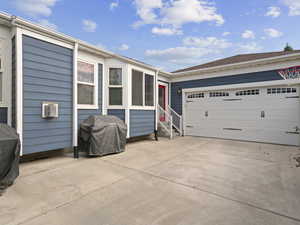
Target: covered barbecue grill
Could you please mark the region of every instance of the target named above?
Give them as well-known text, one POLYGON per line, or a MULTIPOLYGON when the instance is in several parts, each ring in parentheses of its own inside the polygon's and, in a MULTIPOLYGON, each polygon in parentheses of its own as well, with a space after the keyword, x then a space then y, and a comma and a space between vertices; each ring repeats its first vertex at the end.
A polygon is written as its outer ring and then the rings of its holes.
POLYGON ((102 156, 110 154, 123 152, 125 149, 127 132, 127 128, 124 122, 120 119, 114 116, 90 116, 89 118, 83 121, 80 125, 80 130, 79 135, 80 139, 79 144, 79 149, 86 152, 90 156, 102 156))
POLYGON ((2 190, 13 184, 14 180, 19 176, 19 169, 20 149, 20 142, 19 137, 15 130, 15 129, 12 128, 5 124, 0 124, 0 195, 2 190))

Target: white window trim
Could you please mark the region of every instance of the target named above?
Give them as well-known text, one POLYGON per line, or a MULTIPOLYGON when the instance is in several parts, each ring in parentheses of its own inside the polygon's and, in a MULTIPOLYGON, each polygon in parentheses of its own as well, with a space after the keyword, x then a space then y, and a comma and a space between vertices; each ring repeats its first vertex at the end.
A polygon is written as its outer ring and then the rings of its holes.
POLYGON ((131 92, 131 96, 129 96, 131 99, 131 103, 130 107, 131 109, 146 110, 154 110, 155 108, 155 74, 151 74, 135 68, 132 68, 130 72, 131 74, 131 80, 130 78, 131 86, 131 90, 132 88, 132 71, 134 70, 143 73, 143 80, 142 84, 143 94, 142 92, 143 98, 143 105, 133 105, 132 102, 132 89, 131 92), (145 88, 145 76, 148 75, 149 75, 153 77, 153 106, 146 106, 145 103, 145 95, 146 97, 145 88))
MULTIPOLYGON (((94 67, 94 83, 90 83, 86 82, 78 81, 78 77, 77 80, 76 85, 80 84, 84 85, 93 86, 94 88, 94 104, 78 104, 77 102, 77 108, 80 109, 99 109, 98 98, 98 72, 97 74, 98 68, 98 64, 95 62, 93 62, 79 58, 78 58, 76 63, 81 62, 93 65, 94 67)), ((78 70, 77 68, 77 72, 78 74, 78 70)))
POLYGON ((113 66, 112 65, 108 67, 108 89, 107 101, 108 109, 123 109, 124 107, 124 69, 123 67, 119 65, 113 66), (110 88, 121 88, 122 90, 122 105, 110 105, 110 100, 109 102, 110 95, 110 91, 109 93, 110 88), (121 77, 122 83, 121 85, 110 85, 110 69, 121 69, 122 73, 121 77))

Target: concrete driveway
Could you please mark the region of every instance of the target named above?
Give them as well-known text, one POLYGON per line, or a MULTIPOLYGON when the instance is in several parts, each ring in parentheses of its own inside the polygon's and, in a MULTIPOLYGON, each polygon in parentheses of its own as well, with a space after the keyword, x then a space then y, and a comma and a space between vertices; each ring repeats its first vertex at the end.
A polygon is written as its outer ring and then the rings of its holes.
POLYGON ((274 145, 188 137, 172 140, 162 139, 158 142, 148 140, 129 144, 126 152, 118 155, 112 155, 107 157, 75 160, 68 156, 30 162, 21 164, 21 175, 14 186, 8 189, 0 199, 0 225, 16 224, 33 225, 168 225, 188 225, 192 224, 211 225, 281 225, 300 224, 300 168, 294 158, 300 155, 300 148, 274 145))

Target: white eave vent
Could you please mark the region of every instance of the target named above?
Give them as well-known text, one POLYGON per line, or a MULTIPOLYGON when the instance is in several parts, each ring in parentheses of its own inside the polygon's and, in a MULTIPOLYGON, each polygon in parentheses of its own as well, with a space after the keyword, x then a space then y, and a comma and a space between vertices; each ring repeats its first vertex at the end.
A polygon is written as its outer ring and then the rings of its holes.
POLYGON ((58 118, 58 103, 50 102, 43 102, 42 105, 42 118, 47 119, 58 118))

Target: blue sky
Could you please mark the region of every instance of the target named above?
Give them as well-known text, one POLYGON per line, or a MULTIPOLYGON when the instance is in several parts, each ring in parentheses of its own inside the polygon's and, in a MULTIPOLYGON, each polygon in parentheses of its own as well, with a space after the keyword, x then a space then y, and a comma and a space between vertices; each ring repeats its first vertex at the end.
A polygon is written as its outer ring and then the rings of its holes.
POLYGON ((86 1, 74 0, 1 0, 0 10, 27 19, 104 48, 119 54, 135 58, 169 71, 178 69, 237 54, 272 51, 281 51, 287 42, 295 49, 300 49, 300 31, 299 27, 300 15, 300 0, 250 0, 246 1, 228 0, 107 0, 90 0, 86 1))

